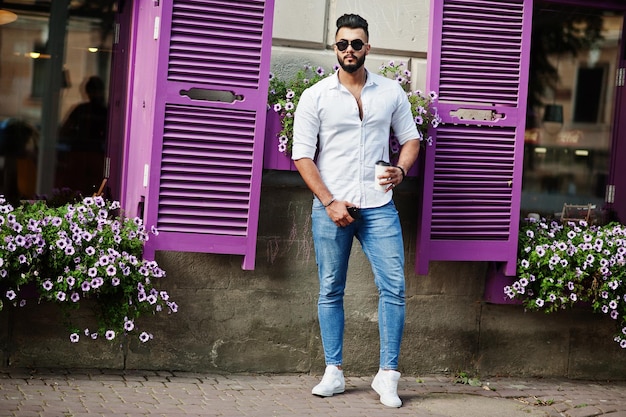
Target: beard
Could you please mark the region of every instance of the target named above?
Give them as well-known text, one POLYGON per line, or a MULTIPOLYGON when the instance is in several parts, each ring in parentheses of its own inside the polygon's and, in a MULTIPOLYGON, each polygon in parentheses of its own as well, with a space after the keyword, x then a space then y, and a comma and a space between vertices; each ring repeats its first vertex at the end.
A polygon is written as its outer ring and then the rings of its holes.
POLYGON ((356 63, 352 64, 348 64, 344 63, 343 59, 339 57, 338 58, 338 62, 342 69, 348 73, 353 73, 363 66, 364 64, 366 55, 364 53, 362 56, 358 58, 354 55, 351 55, 357 59, 357 60, 356 63))

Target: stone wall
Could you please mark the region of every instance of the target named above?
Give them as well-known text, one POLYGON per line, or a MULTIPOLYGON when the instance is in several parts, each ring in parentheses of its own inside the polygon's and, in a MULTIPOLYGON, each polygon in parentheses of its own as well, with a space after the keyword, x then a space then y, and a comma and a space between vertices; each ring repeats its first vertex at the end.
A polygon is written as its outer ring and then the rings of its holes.
MULTIPOLYGON (((157 253, 157 260, 168 274, 162 283, 179 306, 179 312, 170 316, 161 315, 141 320, 137 325, 148 324, 155 334, 155 339, 143 345, 134 340, 113 343, 87 340, 72 345, 57 307, 31 302, 24 308, 5 308, 0 314, 0 344, 4 367, 98 368, 182 370, 208 372, 232 372, 321 373, 324 367, 316 313, 317 273, 310 229, 311 196, 296 172, 267 171, 264 178, 259 228, 256 270, 241 270, 241 257, 192 253, 157 253)), ((611 338, 614 329, 612 321, 583 308, 549 315, 525 312, 521 306, 488 304, 482 300, 488 265, 478 262, 439 262, 431 264, 429 276, 415 275, 414 268, 418 180, 410 180, 399 187, 394 198, 400 213, 405 239, 407 294, 406 328, 400 364, 403 373, 415 375, 437 373, 472 372, 481 375, 523 375, 610 379, 622 379, 626 368, 626 355, 611 338)), ((348 374, 373 374, 378 366, 377 296, 370 267, 359 245, 354 243, 346 296, 345 368, 348 374)))

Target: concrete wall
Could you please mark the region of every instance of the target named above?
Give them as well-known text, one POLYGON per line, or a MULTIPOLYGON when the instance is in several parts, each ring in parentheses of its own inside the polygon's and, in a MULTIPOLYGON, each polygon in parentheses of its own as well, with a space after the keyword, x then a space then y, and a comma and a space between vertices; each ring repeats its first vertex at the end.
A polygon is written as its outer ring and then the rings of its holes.
MULTIPOLYGON (((295 172, 266 171, 263 181, 255 271, 241 271, 241 257, 191 253, 157 253, 157 260, 169 275, 162 283, 180 307, 177 315, 149 318, 140 323, 151 327, 156 339, 144 345, 134 341, 111 344, 102 341, 71 344, 57 308, 32 302, 22 309, 5 308, 0 314, 0 345, 3 367, 80 367, 184 370, 210 372, 323 372, 324 365, 316 313, 317 275, 310 229, 311 195, 295 172)), ((488 264, 476 262, 432 262, 428 276, 415 275, 414 265, 419 179, 404 182, 394 193, 405 236, 407 292, 407 317, 400 366, 402 372, 415 375, 445 372, 476 372, 482 375, 526 375, 608 379, 622 379, 626 369, 626 354, 612 340, 613 322, 584 308, 550 315, 525 312, 521 306, 488 304, 482 300, 488 264)), ((307 64, 332 66, 336 59, 327 47, 333 40, 335 17, 345 12, 359 12, 370 21, 373 50, 368 60, 372 70, 389 58, 410 60, 416 88, 423 87, 428 23, 428 1, 322 0, 277 0, 273 70, 287 74, 307 64)), ((373 374, 378 366, 377 296, 370 267, 356 242, 349 271, 346 299, 345 367, 347 374, 373 374)))

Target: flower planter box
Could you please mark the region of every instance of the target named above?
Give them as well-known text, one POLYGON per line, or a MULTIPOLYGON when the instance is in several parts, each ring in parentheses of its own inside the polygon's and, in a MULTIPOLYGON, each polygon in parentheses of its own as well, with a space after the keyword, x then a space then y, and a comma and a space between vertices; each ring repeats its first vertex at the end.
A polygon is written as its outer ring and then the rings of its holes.
POLYGON ((265 132, 265 138, 263 162, 263 168, 275 170, 296 171, 295 165, 289 156, 283 153, 278 151, 278 133, 281 129, 280 116, 272 109, 268 109, 267 112, 265 132))
POLYGON ((483 298, 484 301, 492 304, 511 305, 521 305, 522 301, 518 299, 510 299, 504 292, 504 288, 509 285, 511 285, 516 281, 517 277, 515 276, 506 276, 495 262, 490 262, 489 265, 485 282, 485 288, 483 298))

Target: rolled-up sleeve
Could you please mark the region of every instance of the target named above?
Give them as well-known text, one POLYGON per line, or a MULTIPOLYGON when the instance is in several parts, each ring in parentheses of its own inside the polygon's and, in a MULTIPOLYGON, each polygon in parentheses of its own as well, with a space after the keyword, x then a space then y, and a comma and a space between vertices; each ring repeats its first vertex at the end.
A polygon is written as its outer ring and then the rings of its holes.
POLYGON ((396 92, 397 108, 392 117, 392 122, 391 122, 394 133, 401 145, 412 139, 419 139, 419 135, 412 113, 410 104, 406 97, 406 93, 401 88, 398 83, 398 87, 396 92))
POLYGON ((302 94, 298 103, 295 113, 293 132, 293 142, 291 155, 293 160, 305 158, 314 159, 317 148, 318 134, 320 127, 320 123, 319 114, 317 110, 317 104, 310 89, 306 89, 302 94))

